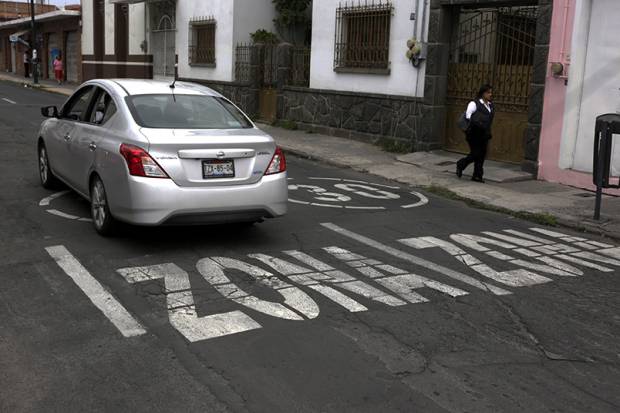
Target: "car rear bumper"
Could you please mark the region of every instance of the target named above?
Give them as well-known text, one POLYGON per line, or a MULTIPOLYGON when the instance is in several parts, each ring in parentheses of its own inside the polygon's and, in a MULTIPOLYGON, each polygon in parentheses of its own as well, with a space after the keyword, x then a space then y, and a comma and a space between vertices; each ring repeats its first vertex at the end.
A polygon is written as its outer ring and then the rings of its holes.
POLYGON ((281 216, 287 213, 288 188, 287 173, 265 176, 256 184, 203 188, 178 186, 171 179, 158 179, 129 176, 125 196, 113 197, 110 201, 111 213, 119 220, 139 225, 185 225, 253 221, 281 216))

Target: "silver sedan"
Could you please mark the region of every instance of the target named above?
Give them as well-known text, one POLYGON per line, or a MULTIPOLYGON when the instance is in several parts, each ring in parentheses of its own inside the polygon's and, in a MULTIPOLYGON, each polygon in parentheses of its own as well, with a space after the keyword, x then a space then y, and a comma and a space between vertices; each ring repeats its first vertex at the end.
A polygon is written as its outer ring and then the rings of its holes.
POLYGON ((141 225, 175 225, 244 222, 250 223, 284 215, 287 210, 287 178, 285 157, 272 138, 260 130, 231 102, 211 89, 191 83, 122 79, 88 81, 75 92, 60 109, 52 106, 43 108, 41 113, 48 118, 42 123, 38 136, 38 153, 40 177, 43 187, 52 188, 61 181, 89 200, 95 229, 104 236, 112 233, 118 221, 141 225))

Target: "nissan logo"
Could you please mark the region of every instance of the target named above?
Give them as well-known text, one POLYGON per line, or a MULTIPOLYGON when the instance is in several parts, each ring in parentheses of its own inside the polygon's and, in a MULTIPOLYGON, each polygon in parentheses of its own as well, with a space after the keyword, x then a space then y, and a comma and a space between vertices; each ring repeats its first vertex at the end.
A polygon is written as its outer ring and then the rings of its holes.
POLYGON ((226 155, 223 151, 221 151, 216 154, 216 156, 219 160, 220 159, 224 158, 226 155))

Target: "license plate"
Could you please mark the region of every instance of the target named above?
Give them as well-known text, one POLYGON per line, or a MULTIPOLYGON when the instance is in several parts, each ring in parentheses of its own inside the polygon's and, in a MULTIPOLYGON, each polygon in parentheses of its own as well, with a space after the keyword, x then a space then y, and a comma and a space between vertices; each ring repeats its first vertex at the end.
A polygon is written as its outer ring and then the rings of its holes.
POLYGON ((202 162, 203 168, 203 179, 226 178, 233 178, 235 175, 234 164, 234 160, 205 160, 202 162))

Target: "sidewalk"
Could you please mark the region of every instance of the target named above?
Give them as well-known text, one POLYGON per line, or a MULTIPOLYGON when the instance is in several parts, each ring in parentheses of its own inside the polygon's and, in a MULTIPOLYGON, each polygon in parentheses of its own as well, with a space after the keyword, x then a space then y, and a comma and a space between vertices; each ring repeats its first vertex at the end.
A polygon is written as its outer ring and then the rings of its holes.
POLYGON ((0 72, 0 81, 6 81, 20 84, 26 87, 39 88, 39 89, 68 96, 72 94, 79 85, 71 83, 66 83, 59 85, 54 80, 44 80, 40 79, 38 85, 34 85, 32 77, 28 78, 5 72, 0 72))
POLYGON ((594 193, 582 189, 536 180, 514 167, 492 162, 485 164, 486 184, 472 182, 465 174, 461 180, 455 176, 455 163, 459 155, 441 151, 401 155, 382 151, 379 147, 370 144, 298 130, 291 130, 260 124, 260 128, 272 135, 284 150, 293 154, 389 179, 399 183, 423 188, 438 195, 467 202, 474 206, 503 212, 549 225, 561 225, 580 230, 620 239, 620 197, 603 196, 601 221, 593 221, 594 193))
MULTIPOLYGON (((377 146, 356 141, 297 130, 285 129, 259 123, 260 128, 274 137, 279 145, 286 151, 299 156, 382 177, 403 184, 423 188, 438 195, 467 202, 476 207, 495 210, 550 225, 563 225, 577 230, 589 232, 620 240, 620 197, 603 196, 601 221, 593 221, 594 193, 585 190, 547 182, 534 180, 517 167, 490 161, 484 164, 486 184, 473 183, 466 174, 459 180, 454 173, 456 161, 459 155, 442 151, 413 153, 404 155, 386 152, 377 146)), ((55 82, 43 80, 38 87, 46 91, 67 95, 71 95, 78 85, 66 84, 59 87, 55 82)), ((0 80, 10 81, 33 87, 32 80, 5 73, 0 73, 0 80)))

